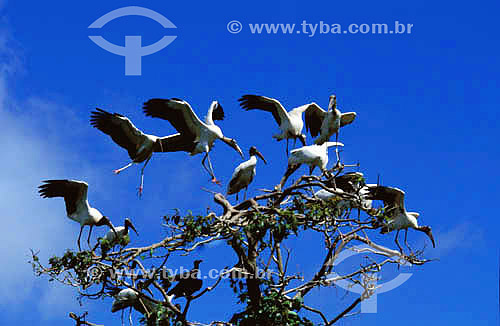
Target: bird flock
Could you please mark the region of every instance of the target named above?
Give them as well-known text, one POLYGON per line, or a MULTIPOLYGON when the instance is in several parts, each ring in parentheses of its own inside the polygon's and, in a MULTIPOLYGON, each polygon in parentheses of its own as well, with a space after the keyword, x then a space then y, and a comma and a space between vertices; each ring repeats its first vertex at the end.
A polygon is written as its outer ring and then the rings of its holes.
MULTIPOLYGON (((218 101, 212 101, 204 121, 199 118, 188 102, 177 98, 163 99, 154 97, 143 104, 143 111, 146 116, 166 120, 176 129, 177 133, 161 137, 145 133, 135 126, 129 118, 118 113, 111 113, 99 108, 90 113, 90 125, 110 137, 118 145, 127 150, 130 160, 126 165, 113 171, 116 175, 135 164, 144 163, 140 171, 139 196, 144 192, 144 171, 154 153, 187 152, 192 156, 203 152, 202 165, 209 175, 213 183, 221 185, 220 181, 216 178, 210 154, 216 140, 220 140, 232 148, 244 159, 243 153, 235 139, 224 136, 222 129, 214 123, 225 118, 224 110, 218 101)), ((276 141, 286 140, 286 152, 288 163, 285 173, 275 190, 281 190, 289 177, 303 164, 308 165, 310 175, 317 166, 325 174, 328 161, 328 147, 336 147, 337 162, 340 162, 338 148, 345 145, 338 141, 341 128, 352 123, 356 117, 356 112, 342 113, 337 106, 336 95, 330 95, 327 111, 314 102, 302 105, 287 111, 277 99, 256 95, 244 95, 237 100, 245 111, 259 110, 271 113, 279 127, 280 132, 272 136, 276 141), (306 136, 303 132, 304 125, 312 137, 316 137, 312 145, 307 145, 306 136), (303 146, 289 151, 289 140, 293 140, 295 148, 297 138, 303 146), (335 142, 330 140, 335 134, 335 142)), ((354 171, 335 178, 335 192, 358 193, 361 199, 356 208, 371 209, 373 200, 381 200, 384 204, 384 218, 381 222, 381 234, 397 230, 395 242, 401 250, 398 240, 399 230, 405 230, 405 244, 408 227, 427 234, 434 247, 435 243, 430 226, 419 226, 417 220, 420 214, 413 212, 407 212, 404 205, 404 192, 397 188, 382 186, 375 184, 362 184, 358 182, 362 174, 354 171)), ((109 241, 114 241, 127 235, 130 228, 138 234, 130 219, 125 219, 124 226, 114 227, 109 218, 105 216, 97 209, 90 206, 87 197, 88 185, 85 181, 71 180, 47 180, 38 188, 42 198, 63 197, 66 205, 67 217, 81 224, 77 244, 81 252, 80 240, 83 229, 86 225, 90 227, 87 242, 90 248, 90 237, 94 226, 106 226, 110 228, 104 238, 109 241)), ((235 168, 227 187, 227 195, 236 194, 236 200, 241 190, 245 189, 245 200, 248 187, 256 175, 257 157, 267 164, 262 153, 253 145, 249 151, 250 158, 240 164, 235 168)), ((336 195, 323 189, 316 192, 315 196, 322 200, 328 200, 336 195)), ((191 294, 180 284, 168 293, 176 296, 191 294)), ((125 301, 137 295, 132 289, 125 289, 122 294, 125 301)), ((197 278, 200 261, 195 261, 193 278, 197 278)), ((199 289, 202 285, 195 282, 195 288, 199 289)))

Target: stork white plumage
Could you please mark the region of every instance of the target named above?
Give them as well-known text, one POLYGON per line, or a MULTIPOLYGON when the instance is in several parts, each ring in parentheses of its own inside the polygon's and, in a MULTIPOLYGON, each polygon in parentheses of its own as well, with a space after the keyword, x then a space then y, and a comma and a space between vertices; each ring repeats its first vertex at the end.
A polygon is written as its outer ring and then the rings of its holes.
POLYGON ((245 187, 245 200, 248 187, 248 185, 252 182, 256 172, 257 156, 263 160, 265 164, 267 164, 266 160, 260 152, 255 148, 257 147, 252 146, 249 151, 250 158, 246 161, 238 165, 235 169, 233 173, 230 181, 228 185, 227 195, 236 194, 236 200, 238 200, 238 193, 245 187))
POLYGON ((63 197, 65 201, 67 216, 74 221, 78 222, 81 226, 78 241, 78 247, 81 252, 80 240, 83 229, 86 225, 90 226, 90 229, 87 241, 90 249, 90 239, 93 226, 102 226, 106 225, 110 227, 112 231, 116 233, 116 231, 110 220, 98 210, 90 206, 87 199, 88 184, 82 181, 65 179, 63 180, 46 180, 39 188, 40 197, 44 198, 63 197))
POLYGON ((201 121, 187 102, 180 99, 173 98, 171 99, 152 99, 144 103, 143 110, 147 117, 148 116, 159 118, 169 121, 172 125, 179 133, 176 138, 169 140, 175 145, 172 151, 186 151, 193 155, 200 153, 206 153, 202 161, 202 165, 212 177, 212 182, 220 184, 215 176, 209 154, 214 144, 215 140, 220 139, 239 153, 243 158, 243 154, 235 140, 224 136, 220 128, 214 122, 214 120, 224 120, 224 112, 222 107, 217 101, 213 101, 208 111, 205 122, 201 121), (209 168, 205 165, 205 160, 208 160, 209 168))
POLYGON ((338 135, 340 128, 353 122, 356 117, 356 113, 354 112, 341 113, 337 108, 336 95, 331 95, 327 112, 318 106, 313 106, 307 109, 305 113, 305 118, 306 130, 310 131, 312 137, 316 137, 319 133, 319 137, 315 139, 314 143, 319 145, 330 140, 330 137, 334 134, 336 134, 336 141, 338 141, 338 135))
POLYGON ((152 156, 154 150, 161 151, 161 146, 160 137, 143 133, 126 117, 117 113, 110 113, 96 107, 96 111, 92 111, 90 121, 91 125, 111 137, 114 142, 127 150, 132 161, 123 167, 112 171, 116 174, 118 174, 132 165, 145 162, 141 170, 140 185, 138 190, 140 195, 142 194, 144 181, 144 170, 152 156))
POLYGON ((287 169, 283 177, 280 182, 280 184, 276 186, 276 189, 281 189, 290 175, 296 171, 303 163, 309 165, 309 174, 313 174, 312 173, 316 167, 319 167, 323 173, 326 171, 326 166, 328 162, 328 148, 332 146, 345 146, 339 142, 326 142, 320 145, 311 145, 292 150, 290 155, 288 159, 288 164, 287 169))
POLYGON ((138 236, 138 233, 134 226, 129 218, 126 218, 124 222, 124 226, 121 226, 115 227, 116 234, 111 230, 109 230, 106 234, 104 238, 106 240, 110 243, 114 243, 115 239, 120 239, 128 235, 129 233, 129 229, 132 229, 138 236))
POLYGON ((306 147, 306 136, 302 132, 304 124, 301 114, 307 110, 312 110, 316 107, 320 107, 314 102, 297 107, 287 112, 280 102, 276 99, 263 96, 253 95, 244 95, 237 101, 240 101, 240 105, 247 111, 256 109, 271 112, 278 125, 282 133, 273 135, 276 140, 279 141, 286 139, 287 143, 286 148, 286 152, 288 157, 288 145, 289 139, 294 139, 294 146, 297 139, 301 141, 302 145, 306 147))
POLYGON ((367 199, 370 185, 366 185, 363 180, 363 174, 359 172, 350 172, 336 177, 329 187, 335 188, 335 193, 325 189, 321 189, 314 193, 315 197, 325 201, 334 198, 343 193, 354 195, 357 197, 353 200, 341 200, 338 205, 348 209, 353 208, 358 208, 364 210, 368 210, 372 208, 372 200, 367 199))
POLYGON ((382 234, 388 233, 394 230, 397 230, 395 241, 401 252, 403 251, 398 241, 399 230, 405 229, 405 245, 409 248, 407 241, 407 232, 409 227, 425 233, 430 239, 435 248, 435 243, 430 226, 419 226, 417 220, 419 213, 406 211, 404 203, 404 199, 405 193, 401 189, 376 185, 369 185, 367 198, 374 200, 382 200, 384 204, 384 214, 387 218, 387 221, 384 221, 381 230, 382 234))

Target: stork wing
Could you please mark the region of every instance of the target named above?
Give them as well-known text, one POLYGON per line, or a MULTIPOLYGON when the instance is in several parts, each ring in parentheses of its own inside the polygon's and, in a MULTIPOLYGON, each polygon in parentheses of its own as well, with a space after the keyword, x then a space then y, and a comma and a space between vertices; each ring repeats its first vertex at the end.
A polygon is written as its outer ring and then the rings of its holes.
POLYGON ((233 194, 236 192, 236 188, 235 190, 234 188, 237 184, 239 180, 239 177, 242 172, 243 168, 241 163, 240 165, 237 166, 233 172, 231 179, 228 186, 227 193, 228 195, 233 194))
POLYGON ((213 122, 217 120, 222 121, 225 117, 225 115, 222 107, 219 103, 217 102, 210 106, 207 116, 211 116, 213 122))
POLYGON ((182 134, 192 138, 198 139, 200 134, 200 127, 205 124, 200 120, 191 107, 187 102, 180 99, 173 98, 171 99, 152 99, 143 104, 143 111, 147 117, 148 116, 159 118, 169 121, 176 130, 182 134))
POLYGON ((394 206, 399 208, 404 209, 404 198, 405 192, 397 188, 381 186, 371 186, 371 184, 368 188, 368 194, 367 199, 378 200, 382 200, 385 206, 394 206))
POLYGON ((91 112, 90 122, 92 126, 98 129, 112 138, 115 143, 127 150, 131 159, 134 159, 137 153, 139 146, 145 142, 147 137, 142 131, 135 127, 131 121, 126 117, 117 113, 112 114, 96 107, 96 111, 91 112))
POLYGON ((85 203, 87 199, 87 195, 88 185, 86 182, 74 180, 45 180, 43 185, 39 186, 39 192, 41 197, 46 198, 60 197, 64 197, 66 208, 67 214, 70 215, 76 212, 77 208, 80 204, 85 203))
POLYGON ((356 112, 346 112, 348 113, 343 113, 341 114, 340 127, 342 127, 349 124, 353 122, 356 117, 356 112))
POLYGON ((191 153, 194 149, 196 145, 195 139, 191 134, 185 135, 181 133, 171 135, 160 138, 158 142, 154 145, 153 150, 155 152, 172 152, 183 151, 191 153))
POLYGON ((256 109, 271 112, 278 125, 281 125, 282 121, 289 118, 287 112, 278 100, 271 98, 262 96, 254 95, 244 95, 237 101, 240 101, 240 105, 247 111, 256 109))
POLYGON ((312 137, 316 137, 320 132, 321 127, 323 120, 326 115, 326 111, 324 110, 315 103, 311 103, 305 112, 305 122, 306 130, 310 132, 312 137))
POLYGON ((335 183, 336 187, 346 192, 351 193, 355 192, 356 190, 354 186, 353 182, 355 182, 358 178, 363 176, 363 174, 358 172, 349 172, 351 173, 346 173, 342 175, 335 178, 335 183))

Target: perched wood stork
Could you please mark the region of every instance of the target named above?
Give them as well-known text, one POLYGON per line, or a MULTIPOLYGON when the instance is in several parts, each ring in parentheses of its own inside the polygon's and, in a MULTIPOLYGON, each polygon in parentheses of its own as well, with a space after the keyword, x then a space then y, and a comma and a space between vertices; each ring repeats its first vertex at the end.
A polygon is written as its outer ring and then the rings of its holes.
POLYGON ((233 173, 230 181, 228 185, 227 195, 236 194, 236 200, 238 200, 238 193, 245 187, 245 200, 248 186, 252 181, 256 173, 257 156, 263 160, 266 165, 267 163, 263 155, 255 148, 257 147, 252 146, 249 151, 250 159, 238 165, 235 169, 233 173))
POLYGON ((256 109, 271 112, 278 125, 282 133, 271 136, 278 141, 285 139, 287 140, 286 152, 288 157, 288 145, 289 139, 294 139, 294 146, 297 139, 301 141, 302 145, 306 147, 306 136, 302 132, 304 123, 302 117, 302 113, 315 107, 319 108, 319 106, 314 102, 297 107, 288 112, 285 109, 278 100, 264 96, 252 95, 244 95, 237 101, 240 101, 240 105, 247 111, 256 109))
MULTIPOLYGON (((368 187, 371 185, 366 185, 363 181, 363 174, 359 172, 350 172, 336 177, 330 186, 328 187, 335 188, 337 193, 346 193, 356 195, 357 199, 355 200, 342 200, 339 202, 339 206, 343 206, 347 208, 359 208, 363 210, 368 210, 372 208, 372 200, 366 198, 368 195, 368 187)), ((328 200, 337 197, 337 194, 330 192, 325 189, 322 189, 317 191, 314 195, 321 200, 328 200)))
POLYGON ((87 199, 88 184, 86 182, 75 180, 46 180, 39 188, 40 197, 44 198, 63 197, 65 201, 67 216, 74 221, 79 222, 81 226, 78 241, 78 247, 81 252, 80 240, 83 229, 85 225, 89 225, 90 229, 87 241, 90 249, 90 239, 93 226, 109 226, 116 236, 116 231, 110 220, 98 210, 90 206, 87 199))
POLYGON ((145 161, 141 171, 139 191, 139 195, 142 195, 144 180, 144 170, 152 156, 154 151, 158 152, 162 151, 162 145, 161 138, 153 135, 145 134, 140 130, 126 117, 117 113, 110 113, 96 107, 96 111, 92 111, 90 121, 91 125, 111 137, 114 142, 127 150, 132 161, 123 167, 112 171, 116 174, 118 174, 132 165, 141 163, 145 161))
POLYGON ((125 309, 129 307, 132 307, 139 312, 143 314, 148 310, 151 311, 154 305, 151 301, 144 297, 141 300, 139 293, 135 289, 129 288, 120 290, 114 297, 114 300, 112 305, 111 312, 113 313, 117 311, 125 309))
POLYGON ((195 292, 201 289, 203 281, 198 277, 200 277, 199 266, 202 260, 195 260, 193 269, 188 272, 181 274, 176 275, 173 281, 178 281, 177 285, 170 290, 166 295, 177 297, 184 297, 189 298, 195 292))
POLYGON ((239 153, 243 158, 243 154, 235 140, 224 136, 220 128, 213 122, 216 120, 224 120, 224 112, 222 107, 217 101, 213 101, 210 106, 207 114, 205 122, 201 121, 187 102, 180 99, 173 98, 171 99, 152 99, 144 103, 143 110, 147 117, 148 116, 159 118, 169 121, 180 134, 175 135, 169 141, 171 144, 169 151, 185 151, 193 155, 200 153, 206 153, 202 161, 202 165, 212 177, 212 182, 220 184, 215 176, 209 154, 214 144, 215 140, 220 139, 239 153), (205 165, 205 160, 208 160, 209 168, 205 165))
POLYGON ((280 184, 276 186, 277 190, 283 189, 282 188, 289 176, 293 173, 303 164, 309 165, 309 174, 313 174, 312 173, 316 167, 319 167, 323 173, 326 171, 326 166, 328 162, 328 148, 332 146, 345 146, 341 143, 337 142, 326 142, 320 145, 311 145, 292 150, 289 158, 288 159, 288 164, 287 169, 283 177, 280 182, 280 184))
POLYGON ((385 208, 384 214, 388 219, 384 224, 381 229, 382 234, 388 233, 394 230, 397 230, 395 241, 401 252, 403 251, 398 241, 399 230, 405 229, 405 243, 409 248, 407 241, 407 232, 409 227, 425 233, 430 239, 435 248, 435 243, 430 226, 418 226, 417 219, 420 213, 412 212, 407 212, 404 205, 404 200, 405 192, 397 188, 374 185, 369 185, 367 199, 382 200, 385 208))
POLYGON ((319 137, 315 138, 314 144, 322 144, 330 140, 330 137, 334 134, 336 134, 336 140, 338 140, 338 135, 340 128, 353 122, 356 117, 356 113, 354 112, 341 113, 337 108, 336 96, 331 94, 328 109, 328 111, 323 110, 320 106, 312 106, 305 111, 305 118, 306 130, 310 131, 312 137, 316 137, 319 133, 319 137))
POLYGON ((115 239, 119 239, 128 235, 129 233, 129 228, 132 229, 138 236, 138 233, 134 226, 129 218, 126 218, 124 222, 124 226, 121 226, 115 227, 116 235, 115 234, 112 230, 109 230, 106 234, 104 238, 106 240, 110 243, 114 243, 115 239), (116 236, 117 234, 118 238, 116 236))

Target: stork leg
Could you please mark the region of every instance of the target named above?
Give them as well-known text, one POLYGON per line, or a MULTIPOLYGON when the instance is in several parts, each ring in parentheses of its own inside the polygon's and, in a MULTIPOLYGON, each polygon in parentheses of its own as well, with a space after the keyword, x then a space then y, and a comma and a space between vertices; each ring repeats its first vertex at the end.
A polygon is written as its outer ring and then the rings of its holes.
POLYGON ((248 199, 247 198, 247 192, 248 186, 246 187, 245 188, 244 200, 248 199))
POLYGON ((238 197, 239 193, 238 191, 236 194, 236 202, 238 202, 239 198, 238 199, 239 195, 238 197))
POLYGON ((152 154, 146 161, 143 166, 141 170, 141 178, 140 185, 138 190, 138 194, 140 198, 142 195, 144 180, 144 170, 150 160, 152 156, 152 154))
POLYGON ((220 186, 221 185, 220 181, 216 179, 213 169, 213 168, 209 155, 208 151, 202 161, 202 164, 209 174, 211 175, 212 179, 211 181, 216 184, 220 186), (207 168, 204 162, 206 161, 204 160, 208 160, 209 168, 207 168))
POLYGON ((396 243, 399 249, 400 253, 403 253, 403 250, 398 241, 398 236, 400 231, 398 228, 395 239, 395 243, 396 243))
POLYGON ((286 171, 279 184, 278 186, 277 184, 277 189, 278 187, 280 191, 286 182, 289 176, 295 172, 301 165, 302 164, 296 164, 294 165, 288 166, 286 171))
POLYGON ((286 143, 287 141, 286 146, 286 155, 288 158, 289 154, 289 138, 286 138, 286 143))
POLYGON ((411 254, 412 250, 407 241, 407 235, 408 227, 407 229, 406 227, 405 232, 404 242, 406 246, 410 251, 411 254))
POLYGON ((132 162, 129 163, 123 167, 119 169, 118 169, 112 171, 116 174, 118 174, 124 170, 128 168, 134 164, 133 160, 132 162))
POLYGON ((90 228, 88 237, 87 241, 89 248, 90 249, 91 249, 90 240, 91 234, 93 227, 93 225, 90 225, 90 228))
POLYGON ((81 226, 79 235, 77 243, 78 243, 79 252, 80 250, 81 252, 80 240, 81 236, 84 226, 81 226))
MULTIPOLYGON (((337 162, 340 162, 340 160, 338 148, 338 144, 336 144, 336 154, 337 162)), ((338 142, 338 138, 339 130, 336 134, 336 142, 338 142)))

